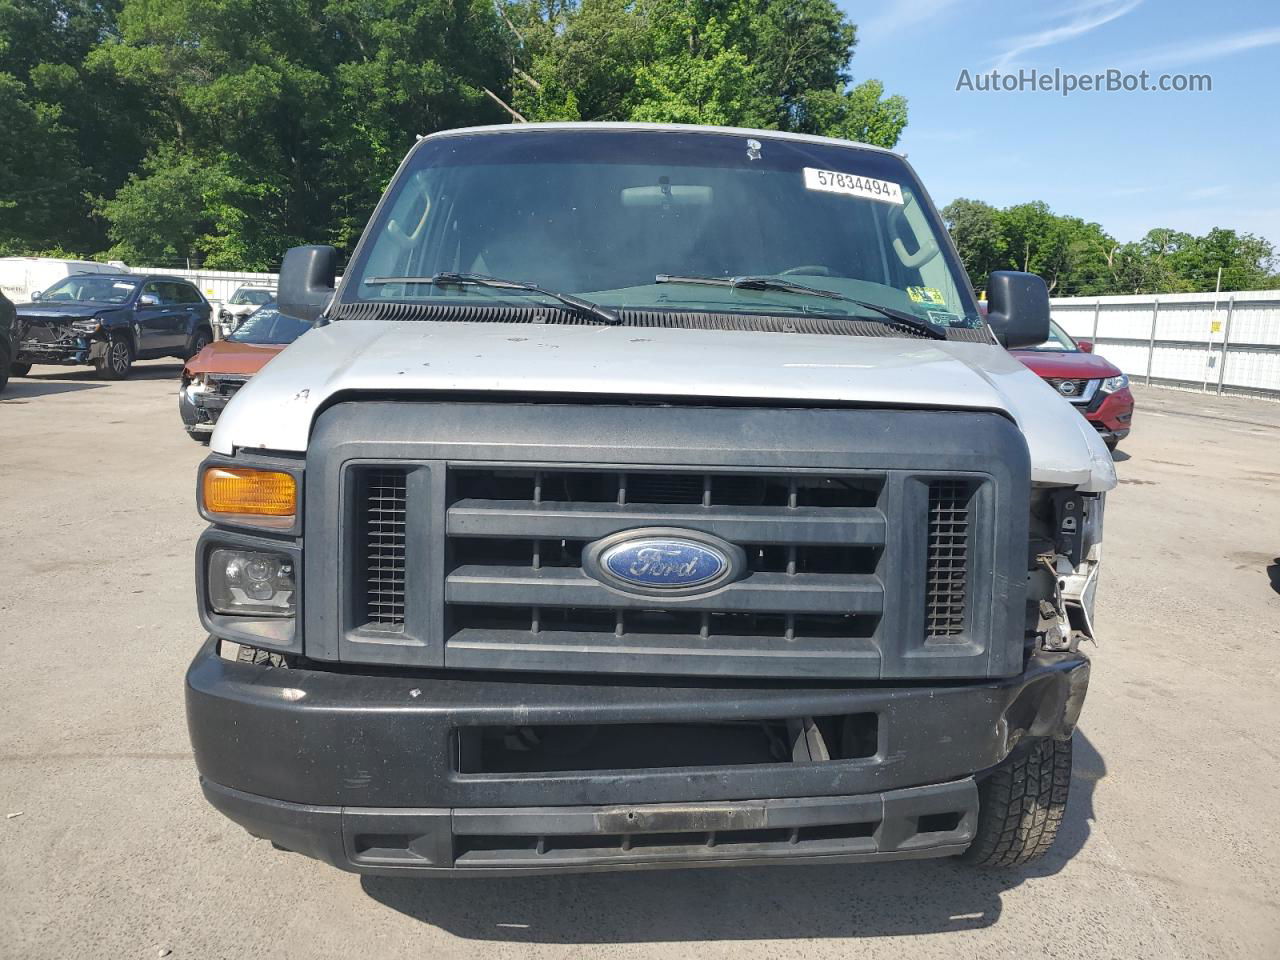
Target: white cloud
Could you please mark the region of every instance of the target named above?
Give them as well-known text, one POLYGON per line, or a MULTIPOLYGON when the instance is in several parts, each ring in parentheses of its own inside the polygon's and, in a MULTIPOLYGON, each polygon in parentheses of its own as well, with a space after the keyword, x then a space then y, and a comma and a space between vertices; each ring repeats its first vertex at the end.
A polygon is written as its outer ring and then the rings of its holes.
POLYGON ((1090 0, 1058 12, 1059 17, 1065 14, 1067 18, 1063 23, 1036 32, 1011 38, 1006 47, 993 61, 994 69, 1006 69, 1024 54, 1078 38, 1127 14, 1141 4, 1143 0, 1090 0))
POLYGON ((1216 59, 1233 54, 1280 44, 1280 27, 1275 27, 1204 39, 1196 42, 1154 48, 1147 51, 1130 54, 1128 58, 1134 65, 1149 69, 1173 67, 1216 59))
POLYGON ((877 41, 927 21, 935 20, 948 13, 949 9, 958 5, 960 0, 889 0, 880 12, 858 24, 859 39, 877 41))
POLYGON ((1188 192, 1187 196, 1192 199, 1208 199, 1221 196, 1229 192, 1230 188, 1228 184, 1218 184, 1194 189, 1188 192))

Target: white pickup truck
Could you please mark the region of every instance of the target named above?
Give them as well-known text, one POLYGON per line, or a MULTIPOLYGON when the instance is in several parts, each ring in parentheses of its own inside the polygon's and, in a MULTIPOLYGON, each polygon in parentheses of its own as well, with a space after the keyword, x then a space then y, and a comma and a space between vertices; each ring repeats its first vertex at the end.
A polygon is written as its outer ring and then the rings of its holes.
POLYGON ((931 201, 902 157, 860 144, 778 132, 624 124, 533 124, 449 131, 422 139, 404 159, 335 290, 336 251, 326 246, 289 250, 280 279, 279 308, 320 325, 278 357, 226 407, 198 476, 198 506, 210 525, 197 544, 198 611, 209 636, 186 676, 189 729, 206 798, 253 834, 351 871, 455 875, 956 856, 984 865, 1023 864, 1048 850, 1067 804, 1072 736, 1090 676, 1080 643, 1091 636, 1105 494, 1116 482, 1112 459, 1094 429, 1007 350, 1046 338, 1050 313, 1044 282, 1026 273, 993 273, 985 319, 931 201))

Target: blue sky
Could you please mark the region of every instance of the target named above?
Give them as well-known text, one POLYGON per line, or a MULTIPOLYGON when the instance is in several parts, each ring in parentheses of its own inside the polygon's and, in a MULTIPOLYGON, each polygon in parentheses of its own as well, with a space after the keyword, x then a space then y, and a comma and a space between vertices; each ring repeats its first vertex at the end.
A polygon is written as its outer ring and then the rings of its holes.
POLYGON ((860 28, 852 67, 855 82, 874 77, 909 99, 909 124, 899 144, 940 206, 961 195, 1001 206, 1041 198, 1057 211, 1096 221, 1122 241, 1136 239, 1156 225, 1202 233, 1216 225, 1257 233, 1280 245, 1280 2, 1266 0, 1067 0, 1058 3, 1010 0, 837 0, 860 28), (1053 92, 956 92, 961 71, 1056 69, 1087 74, 1113 68, 1133 72, 1210 74, 1213 92, 1075 92, 1069 98, 1053 92))

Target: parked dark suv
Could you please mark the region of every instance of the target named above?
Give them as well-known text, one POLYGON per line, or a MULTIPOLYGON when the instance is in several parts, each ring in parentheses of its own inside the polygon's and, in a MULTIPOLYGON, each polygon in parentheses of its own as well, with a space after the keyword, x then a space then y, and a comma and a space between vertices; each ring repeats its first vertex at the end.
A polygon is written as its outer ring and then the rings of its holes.
POLYGON ((13 303, 0 291, 0 390, 4 389, 9 378, 11 361, 13 354, 13 344, 11 339, 15 317, 15 309, 13 303))
POLYGON ((195 286, 179 278, 141 275, 78 274, 67 277, 39 295, 35 302, 18 305, 13 341, 15 355, 10 369, 15 376, 26 376, 32 364, 92 365, 103 379, 124 379, 135 360, 170 356, 187 360, 212 341, 211 307, 195 286))

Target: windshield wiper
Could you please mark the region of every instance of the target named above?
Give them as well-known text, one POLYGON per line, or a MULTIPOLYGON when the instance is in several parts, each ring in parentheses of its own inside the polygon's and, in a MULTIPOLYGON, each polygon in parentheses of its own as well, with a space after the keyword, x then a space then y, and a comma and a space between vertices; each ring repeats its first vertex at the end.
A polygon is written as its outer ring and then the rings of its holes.
POLYGON ((428 276, 379 277, 363 280, 363 284, 374 285, 397 283, 429 284, 437 286, 461 286, 472 285, 490 288, 521 290, 540 294, 554 299, 579 312, 611 325, 619 325, 621 320, 615 311, 600 305, 573 295, 550 290, 530 282, 507 280, 481 274, 454 272, 443 272, 428 276))
POLYGON ((655 278, 655 283, 681 283, 724 286, 739 289, 782 292, 815 296, 854 304, 866 310, 874 311, 890 321, 937 339, 947 339, 944 328, 924 320, 912 314, 872 302, 850 297, 831 291, 773 277, 762 276, 715 277, 659 274, 655 278))

